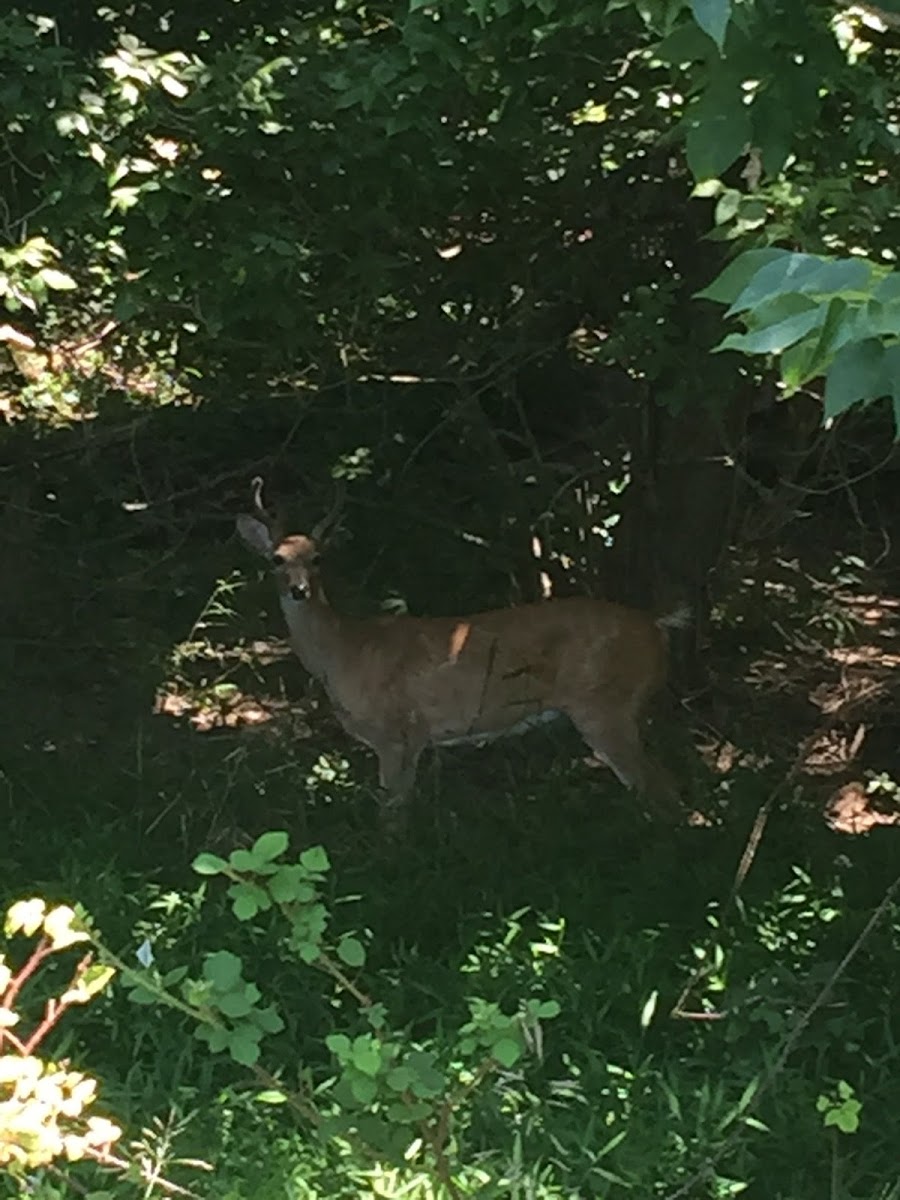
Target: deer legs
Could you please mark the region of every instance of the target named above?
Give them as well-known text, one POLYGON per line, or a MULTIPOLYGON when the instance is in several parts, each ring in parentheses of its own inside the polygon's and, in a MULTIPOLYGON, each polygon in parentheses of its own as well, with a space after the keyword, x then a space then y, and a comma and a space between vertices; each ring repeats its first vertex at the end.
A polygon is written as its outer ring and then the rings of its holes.
POLYGON ((382 743, 376 747, 379 765, 381 787, 385 790, 379 800, 379 812, 382 828, 387 836, 392 837, 402 832, 406 822, 408 804, 416 778, 417 766, 424 745, 407 737, 403 741, 382 743))
POLYGON ((671 821, 680 815, 681 807, 677 789, 670 775, 647 754, 642 742, 637 718, 626 710, 613 714, 607 712, 600 716, 589 711, 569 713, 574 724, 596 757, 612 769, 623 785, 636 792, 642 801, 650 804, 658 816, 671 821))

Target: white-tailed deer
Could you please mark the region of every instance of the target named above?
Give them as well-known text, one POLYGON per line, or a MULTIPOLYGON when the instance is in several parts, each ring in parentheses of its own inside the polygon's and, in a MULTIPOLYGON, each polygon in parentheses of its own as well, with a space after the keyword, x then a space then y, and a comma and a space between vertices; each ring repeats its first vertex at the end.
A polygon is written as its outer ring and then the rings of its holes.
POLYGON ((669 628, 683 625, 690 615, 683 609, 660 618, 605 601, 585 597, 559 599, 458 617, 378 616, 355 620, 337 613, 327 601, 319 570, 319 543, 339 511, 340 502, 310 534, 284 534, 262 506, 262 479, 253 480, 253 513, 239 515, 236 526, 243 541, 272 565, 292 648, 308 672, 322 683, 345 732, 376 751, 385 793, 382 811, 387 824, 394 827, 415 781, 418 760, 425 747, 485 741, 529 728, 561 714, 569 717, 595 755, 612 769, 621 782, 670 818, 679 812, 677 790, 668 774, 648 757, 641 740, 641 723, 648 700, 665 684, 669 628))

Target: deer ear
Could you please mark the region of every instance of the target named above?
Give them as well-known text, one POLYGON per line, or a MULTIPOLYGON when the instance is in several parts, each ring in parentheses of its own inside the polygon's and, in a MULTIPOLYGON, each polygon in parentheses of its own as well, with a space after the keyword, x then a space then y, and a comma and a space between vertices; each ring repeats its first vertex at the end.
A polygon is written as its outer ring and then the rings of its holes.
POLYGON ((252 550, 263 557, 270 558, 274 549, 271 533, 267 526, 257 518, 247 514, 240 514, 236 521, 236 529, 242 541, 252 550))

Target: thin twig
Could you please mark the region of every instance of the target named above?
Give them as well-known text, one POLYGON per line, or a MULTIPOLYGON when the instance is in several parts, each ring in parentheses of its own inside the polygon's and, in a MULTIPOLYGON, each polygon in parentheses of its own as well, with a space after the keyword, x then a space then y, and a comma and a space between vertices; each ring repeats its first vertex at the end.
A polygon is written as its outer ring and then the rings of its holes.
MULTIPOLYGON (((877 925, 881 921, 894 897, 900 889, 900 874, 891 884, 877 907, 870 916, 865 926, 839 962, 824 985, 784 1040, 774 1062, 763 1079, 753 1098, 752 1107, 756 1106, 763 1095, 769 1090, 784 1067, 797 1042, 815 1014, 823 1005, 836 985, 877 925)), ((673 1192, 669 1193, 663 1200, 681 1200, 692 1192, 696 1186, 708 1180, 716 1165, 735 1145, 743 1133, 743 1128, 739 1125, 694 1175, 673 1192)))

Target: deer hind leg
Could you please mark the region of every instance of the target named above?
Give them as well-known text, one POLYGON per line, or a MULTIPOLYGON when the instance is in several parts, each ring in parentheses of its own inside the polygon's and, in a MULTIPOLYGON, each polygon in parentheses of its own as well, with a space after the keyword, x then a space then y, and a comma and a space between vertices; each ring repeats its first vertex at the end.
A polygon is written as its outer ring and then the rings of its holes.
POLYGON ((643 745, 637 719, 627 712, 599 715, 589 712, 569 714, 574 724, 596 757, 612 769, 623 785, 636 792, 642 802, 648 803, 659 817, 669 820, 677 819, 682 812, 677 788, 670 774, 649 756, 643 745))
POLYGON ((380 780, 384 792, 379 800, 379 819, 384 833, 389 837, 396 837, 404 831, 408 812, 408 805, 415 781, 418 762, 422 747, 405 740, 398 742, 382 743, 375 749, 378 756, 380 780))

